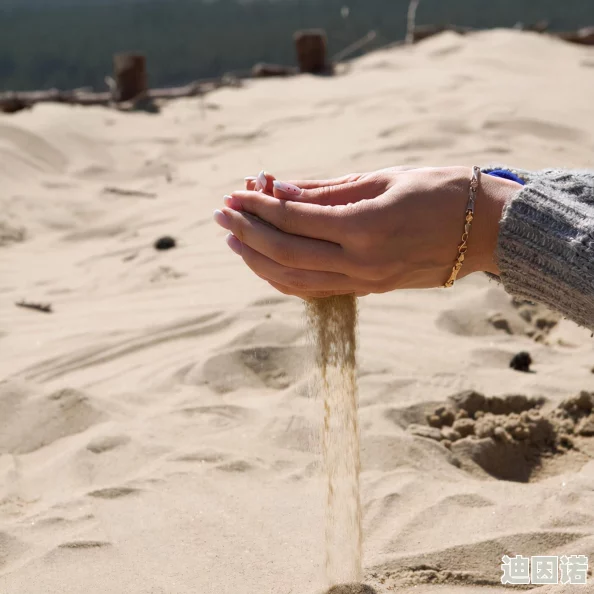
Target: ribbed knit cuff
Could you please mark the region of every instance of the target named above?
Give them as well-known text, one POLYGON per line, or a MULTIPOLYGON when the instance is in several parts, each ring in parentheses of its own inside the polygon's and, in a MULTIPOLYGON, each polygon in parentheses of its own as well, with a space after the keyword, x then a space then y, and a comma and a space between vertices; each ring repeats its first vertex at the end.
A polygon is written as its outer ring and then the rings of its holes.
POLYGON ((528 182, 510 201, 506 207, 501 222, 496 257, 500 272, 500 279, 505 289, 513 295, 545 304, 580 324, 594 330, 594 172, 548 170, 531 175, 528 182))

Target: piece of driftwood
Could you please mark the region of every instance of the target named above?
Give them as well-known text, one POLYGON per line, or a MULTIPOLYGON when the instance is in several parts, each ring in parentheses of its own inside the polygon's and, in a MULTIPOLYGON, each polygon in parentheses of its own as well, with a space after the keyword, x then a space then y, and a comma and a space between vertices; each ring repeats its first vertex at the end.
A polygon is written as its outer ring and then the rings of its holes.
POLYGON ((14 113, 29 108, 38 103, 52 102, 92 106, 93 105, 109 105, 112 101, 112 97, 109 92, 97 93, 85 91, 60 91, 56 89, 51 90, 24 92, 10 92, 0 93, 0 112, 7 113, 14 113))
POLYGON ((254 78, 275 77, 283 77, 292 76, 299 73, 297 67, 263 63, 256 63, 252 69, 251 74, 254 78))
POLYGON ((300 73, 321 74, 328 73, 331 69, 330 65, 327 60, 327 39, 325 31, 321 29, 299 30, 294 35, 294 40, 300 73))
MULTIPOLYGON (((61 91, 56 89, 51 90, 22 92, 8 92, 0 93, 0 112, 7 113, 13 113, 30 108, 36 104, 52 102, 85 106, 114 106, 121 110, 130 110, 138 103, 138 99, 126 102, 116 102, 112 92, 91 92, 84 90, 61 91)), ((166 100, 203 95, 226 84, 223 80, 210 80, 206 82, 198 82, 180 87, 153 89, 148 91, 142 99, 155 100, 161 99, 166 100)))
POLYGON ((146 97, 148 90, 148 80, 146 66, 146 58, 143 54, 124 53, 114 55, 113 59, 114 71, 114 80, 116 85, 117 95, 117 100, 121 102, 137 100, 139 98, 146 97))
POLYGON ((51 304, 44 304, 28 302, 22 300, 14 304, 18 307, 39 311, 45 313, 53 313, 53 310, 51 304))
POLYGON ((593 46, 594 44, 594 26, 590 27, 585 27, 573 32, 566 32, 556 33, 555 35, 566 41, 573 43, 584 45, 593 46))

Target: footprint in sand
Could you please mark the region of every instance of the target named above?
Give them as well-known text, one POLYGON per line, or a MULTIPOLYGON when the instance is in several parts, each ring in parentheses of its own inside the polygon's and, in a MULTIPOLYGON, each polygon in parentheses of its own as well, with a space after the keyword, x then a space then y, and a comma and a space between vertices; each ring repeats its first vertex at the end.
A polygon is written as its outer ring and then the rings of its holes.
POLYGON ((106 419, 107 415, 96 408, 88 396, 80 391, 66 388, 47 394, 36 394, 34 390, 22 384, 12 383, 0 384, 0 453, 23 454, 32 452, 66 437, 82 432, 106 419))
POLYGON ((293 384, 302 375, 304 362, 308 355, 308 351, 305 347, 287 346, 259 346, 248 348, 236 349, 216 355, 207 360, 202 369, 201 382, 208 385, 214 391, 221 394, 231 392, 238 389, 255 388, 268 388, 276 390, 284 390, 293 384))
POLYGON ((478 336, 501 335, 527 336, 540 343, 559 322, 560 316, 551 312, 545 306, 530 304, 524 301, 513 299, 498 289, 488 289, 480 297, 458 303, 456 307, 442 312, 436 320, 436 324, 439 329, 461 336, 478 336))
POLYGON ((293 384, 302 376, 309 352, 306 347, 294 345, 303 338, 304 330, 300 327, 293 327, 273 321, 266 321, 237 336, 228 343, 224 351, 214 355, 205 361, 203 365, 191 366, 178 375, 179 380, 187 384, 207 385, 217 393, 222 394, 245 388, 268 388, 276 390, 284 390, 293 384))

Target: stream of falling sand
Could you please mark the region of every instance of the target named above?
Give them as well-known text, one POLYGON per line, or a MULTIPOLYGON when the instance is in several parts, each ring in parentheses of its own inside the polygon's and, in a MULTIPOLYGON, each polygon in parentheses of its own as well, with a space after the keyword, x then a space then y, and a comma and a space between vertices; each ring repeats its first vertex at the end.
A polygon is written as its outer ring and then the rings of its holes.
POLYGON ((325 533, 326 554, 326 574, 330 586, 342 583, 360 582, 362 577, 362 541, 361 508, 359 489, 360 457, 356 371, 356 358, 357 300, 355 296, 341 296, 308 301, 306 308, 309 328, 316 350, 316 365, 319 372, 319 388, 324 404, 324 420, 322 444, 327 494, 325 533))

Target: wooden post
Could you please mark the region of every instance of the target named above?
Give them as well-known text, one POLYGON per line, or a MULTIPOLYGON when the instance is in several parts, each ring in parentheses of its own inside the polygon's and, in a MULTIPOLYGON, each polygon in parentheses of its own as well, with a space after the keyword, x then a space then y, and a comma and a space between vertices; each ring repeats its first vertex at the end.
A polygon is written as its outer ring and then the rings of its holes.
POLYGON ((327 62, 327 39, 325 31, 320 29, 298 31, 294 34, 294 38, 299 68, 301 73, 310 73, 317 74, 324 73, 329 71, 329 66, 327 62))
POLYGON ((146 70, 146 60, 145 56, 138 54, 129 54, 116 54, 114 57, 114 77, 117 89, 117 100, 121 102, 129 101, 141 98, 145 96, 148 90, 148 82, 146 70))

